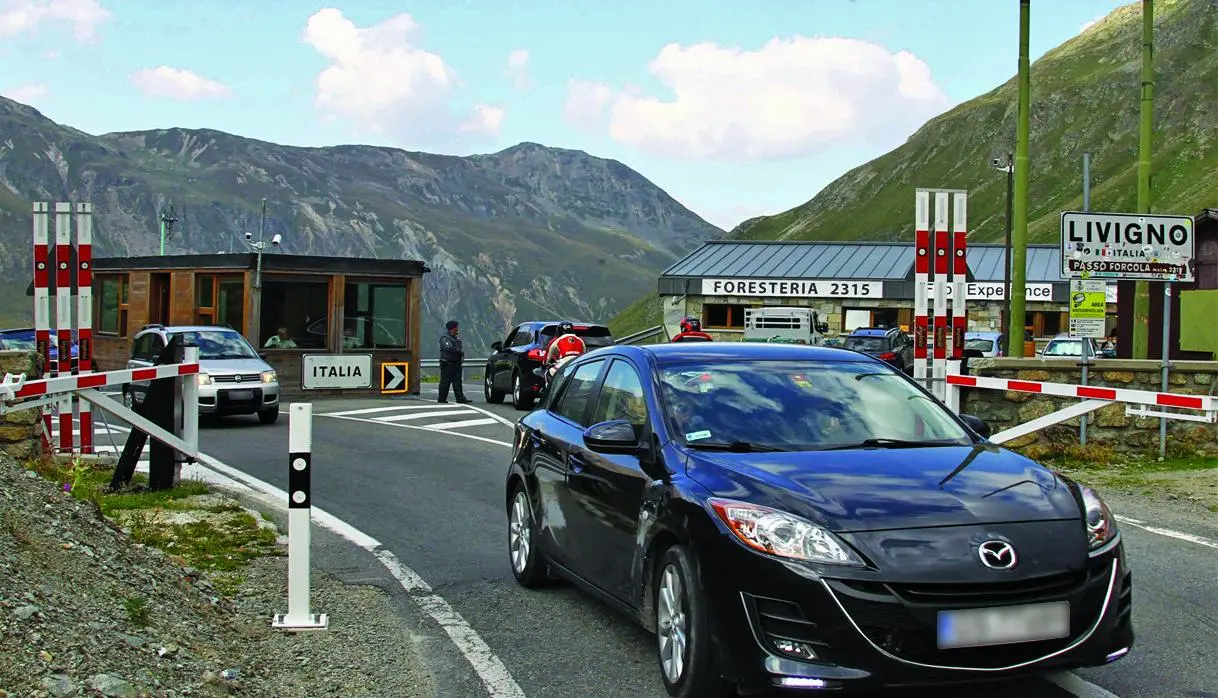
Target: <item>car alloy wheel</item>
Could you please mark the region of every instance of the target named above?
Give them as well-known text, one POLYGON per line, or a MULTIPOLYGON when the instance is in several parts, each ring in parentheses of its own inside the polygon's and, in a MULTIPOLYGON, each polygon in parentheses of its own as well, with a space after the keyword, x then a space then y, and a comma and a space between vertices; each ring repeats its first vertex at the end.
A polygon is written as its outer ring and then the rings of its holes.
POLYGON ((522 483, 517 483, 509 510, 508 544, 510 561, 513 573, 518 583, 527 588, 540 586, 549 580, 549 574, 544 561, 536 550, 532 514, 527 494, 522 483))
POLYGON ((661 666, 666 678, 670 684, 678 684, 684 676, 687 648, 687 612, 683 582, 675 565, 670 563, 663 569, 657 600, 657 629, 661 666))
POLYGON ((487 402, 491 402, 492 398, 492 376, 489 370, 487 371, 484 377, 484 397, 487 402))

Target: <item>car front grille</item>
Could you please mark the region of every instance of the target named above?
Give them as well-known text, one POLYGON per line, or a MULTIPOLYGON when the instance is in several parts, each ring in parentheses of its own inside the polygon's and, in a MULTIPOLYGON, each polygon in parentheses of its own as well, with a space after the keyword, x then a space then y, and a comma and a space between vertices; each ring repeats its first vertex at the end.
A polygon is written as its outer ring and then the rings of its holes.
MULTIPOLYGON (((213 381, 217 383, 231 383, 236 382, 237 374, 224 375, 222 374, 212 374, 213 381)), ((254 373, 250 374, 239 374, 242 383, 259 383, 261 379, 261 373, 254 373)))
POLYGON ((902 660, 936 666, 980 668, 998 668, 1032 661, 1065 648, 1091 628, 1103 607, 1112 569, 1109 558, 1105 564, 1094 565, 1081 572, 1058 574, 1016 581, 985 584, 900 584, 843 580, 826 580, 826 584, 849 616, 871 643, 902 660), (939 611, 1061 601, 1070 602, 1070 633, 1067 638, 992 646, 942 649, 937 644, 937 615, 939 611))

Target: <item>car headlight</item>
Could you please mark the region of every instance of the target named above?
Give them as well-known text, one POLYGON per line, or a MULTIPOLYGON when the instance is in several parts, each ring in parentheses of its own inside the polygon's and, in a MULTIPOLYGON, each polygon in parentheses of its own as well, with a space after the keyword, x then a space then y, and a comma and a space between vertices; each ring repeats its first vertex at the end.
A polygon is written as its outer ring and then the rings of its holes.
POLYGON ((214 382, 211 374, 201 373, 196 374, 196 379, 197 385, 201 386, 210 385, 214 382))
POLYGON ((756 550, 780 557, 824 564, 855 566, 866 566, 859 556, 830 532, 800 517, 768 507, 727 499, 711 499, 709 503, 734 535, 743 543, 756 550))
POLYGON ((1082 496, 1088 539, 1089 549, 1093 551, 1103 547, 1113 540, 1117 534, 1117 524, 1114 516, 1107 504, 1103 501, 1094 489, 1083 487, 1082 496))
POLYGON ((269 383, 273 383, 277 381, 277 376, 275 371, 271 370, 272 371, 265 371, 261 373, 261 382, 265 384, 269 383))

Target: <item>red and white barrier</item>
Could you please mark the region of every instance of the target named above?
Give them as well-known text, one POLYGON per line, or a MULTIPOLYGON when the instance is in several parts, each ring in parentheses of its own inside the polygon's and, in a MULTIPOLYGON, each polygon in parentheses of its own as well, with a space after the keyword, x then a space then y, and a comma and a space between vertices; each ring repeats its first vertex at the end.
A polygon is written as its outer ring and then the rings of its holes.
POLYGON ((950 363, 957 363, 962 359, 965 333, 968 327, 966 289, 968 271, 967 258, 967 192, 961 190, 921 189, 915 191, 915 269, 914 378, 923 384, 930 383, 929 388, 936 397, 946 402, 950 396, 945 386, 950 363), (930 215, 931 194, 934 194, 934 226, 932 235, 930 215), (952 334, 950 354, 948 347, 949 328, 952 334), (932 257, 934 261, 932 277, 931 264, 932 257))
MULTIPOLYGON (((92 203, 75 204, 75 217, 72 203, 59 202, 55 203, 55 278, 56 288, 53 318, 57 359, 53 364, 50 359, 52 316, 49 288, 51 277, 50 260, 49 205, 45 202, 34 202, 33 207, 34 311, 37 350, 42 356, 47 376, 52 378, 91 372, 93 368, 92 317, 92 203), (72 359, 72 342, 74 331, 77 336, 79 354, 74 367, 72 359), (72 235, 73 217, 76 225, 76 245, 72 235), (75 265, 72 261, 73 247, 76 251, 75 265)), ((94 430, 90 405, 65 392, 60 401, 43 406, 43 445, 49 451, 92 453, 94 430), (54 416, 57 412, 59 431, 58 445, 51 442, 54 416), (79 430, 74 426, 79 416, 79 430)))
POLYGON ((136 369, 129 369, 107 372, 92 373, 85 375, 70 375, 30 381, 21 381, 11 385, 16 400, 47 395, 62 395, 77 391, 117 385, 138 381, 145 381, 194 375, 200 372, 199 363, 193 363, 169 364, 136 369))
POLYGON ((928 343, 927 339, 928 311, 928 292, 931 248, 930 241, 930 191, 917 190, 915 204, 915 270, 914 378, 923 383, 927 377, 928 343))
POLYGON ((948 375, 947 383, 953 386, 1033 393, 1059 397, 1102 400, 1106 401, 1205 411, 1218 411, 1218 398, 1211 396, 1200 396, 1095 386, 1088 386, 1007 379, 978 376, 948 375))

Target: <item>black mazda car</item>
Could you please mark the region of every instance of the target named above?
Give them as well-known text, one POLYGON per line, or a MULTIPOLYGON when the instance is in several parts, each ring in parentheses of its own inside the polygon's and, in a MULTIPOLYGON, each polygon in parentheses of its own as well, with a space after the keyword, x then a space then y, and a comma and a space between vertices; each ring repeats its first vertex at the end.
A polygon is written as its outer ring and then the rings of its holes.
POLYGON ((1116 520, 1097 493, 985 438, 989 428, 977 418, 956 415, 887 362, 848 350, 770 344, 706 343, 605 347, 565 365, 540 407, 519 420, 506 484, 509 560, 517 581, 530 588, 561 577, 618 608, 655 633, 660 677, 670 695, 697 698, 778 688, 816 690, 963 683, 1103 665, 1121 658, 1132 648, 1131 577, 1116 520))

